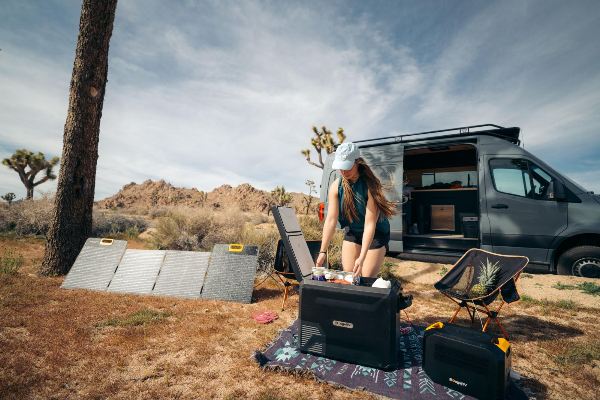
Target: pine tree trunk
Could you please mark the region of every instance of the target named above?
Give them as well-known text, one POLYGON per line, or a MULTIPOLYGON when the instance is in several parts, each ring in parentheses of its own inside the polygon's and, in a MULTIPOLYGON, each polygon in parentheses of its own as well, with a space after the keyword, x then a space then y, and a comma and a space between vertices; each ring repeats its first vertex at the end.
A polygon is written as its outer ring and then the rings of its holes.
POLYGON ((45 255, 42 265, 42 273, 49 275, 67 273, 91 232, 100 122, 107 78, 109 42, 112 32, 117 0, 83 0, 81 11, 79 33, 70 89, 68 112, 64 130, 63 148, 54 209, 48 233, 45 255))
POLYGON ((26 189, 27 193, 26 198, 26 200, 30 200, 33 199, 34 189, 31 185, 31 187, 27 186, 26 189))

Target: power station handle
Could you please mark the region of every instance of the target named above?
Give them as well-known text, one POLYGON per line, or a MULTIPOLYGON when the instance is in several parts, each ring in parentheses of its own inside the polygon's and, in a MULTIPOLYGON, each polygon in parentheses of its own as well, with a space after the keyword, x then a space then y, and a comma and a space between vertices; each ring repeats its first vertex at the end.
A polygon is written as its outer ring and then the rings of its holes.
POLYGON ((504 204, 495 204, 491 206, 491 208, 498 209, 505 209, 509 208, 508 205, 504 204))
POLYGON ((100 241, 100 245, 106 246, 114 244, 113 243, 113 239, 106 238, 102 238, 100 241))

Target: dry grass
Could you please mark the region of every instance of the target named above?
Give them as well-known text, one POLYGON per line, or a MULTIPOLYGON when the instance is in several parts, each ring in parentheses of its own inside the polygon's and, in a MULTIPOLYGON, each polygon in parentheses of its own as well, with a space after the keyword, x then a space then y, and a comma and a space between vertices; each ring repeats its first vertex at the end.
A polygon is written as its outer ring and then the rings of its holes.
MULTIPOLYGON (((261 370, 250 357, 254 350, 263 348, 297 317, 298 295, 291 296, 285 312, 279 312, 280 292, 273 286, 264 286, 255 291, 253 304, 247 305, 225 302, 122 295, 59 288, 63 278, 41 278, 34 273, 43 251, 43 241, 0 239, 0 246, 24 255, 25 264, 17 274, 0 276, 0 398, 110 398, 121 399, 144 398, 299 399, 374 399, 378 397, 319 383, 310 378, 261 370), (277 310, 281 318, 269 325, 259 325, 250 318, 253 312, 266 309, 277 310)), ((561 398, 594 399, 599 385, 598 348, 600 337, 595 324, 599 311, 580 307, 564 308, 551 302, 520 302, 503 310, 503 322, 511 335, 514 369, 522 375, 525 389, 537 398, 561 398)), ((449 318, 453 305, 429 286, 407 282, 405 290, 415 295, 414 305, 408 310, 414 322, 423 325, 449 318)), ((143 247, 143 243, 133 241, 129 247, 143 247)), ((465 312, 459 323, 467 324, 465 312)))
POLYGON ((8 274, 12 275, 17 273, 24 263, 24 258, 22 254, 18 253, 12 249, 8 248, 4 250, 4 253, 0 257, 0 274, 8 274))

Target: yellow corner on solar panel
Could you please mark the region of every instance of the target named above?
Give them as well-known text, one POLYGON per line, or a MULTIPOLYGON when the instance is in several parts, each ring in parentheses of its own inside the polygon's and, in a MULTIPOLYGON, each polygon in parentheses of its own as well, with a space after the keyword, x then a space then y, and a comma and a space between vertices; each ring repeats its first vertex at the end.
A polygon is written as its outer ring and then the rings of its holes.
POLYGON ((100 241, 100 245, 108 246, 113 244, 113 239, 106 238, 102 238, 100 241))
POLYGON ((437 322, 435 323, 430 325, 424 330, 436 329, 440 329, 444 327, 444 324, 441 322, 437 322))
POLYGON ((229 244, 229 252, 234 252, 238 253, 243 251, 244 247, 244 245, 242 244, 229 244))

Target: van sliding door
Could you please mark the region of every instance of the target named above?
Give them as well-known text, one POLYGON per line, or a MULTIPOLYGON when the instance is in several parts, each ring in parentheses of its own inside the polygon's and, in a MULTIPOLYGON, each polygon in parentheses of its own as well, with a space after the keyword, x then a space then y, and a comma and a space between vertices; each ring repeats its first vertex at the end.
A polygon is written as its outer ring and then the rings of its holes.
POLYGON ((361 148, 361 156, 371 168, 374 173, 380 180, 384 189, 385 196, 389 200, 397 203, 396 209, 398 213, 390 219, 391 239, 389 245, 390 252, 403 252, 402 229, 403 225, 402 206, 403 180, 404 174, 403 165, 404 147, 402 144, 394 143, 380 146, 361 148))

